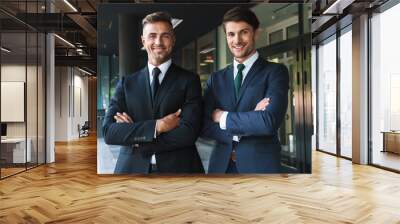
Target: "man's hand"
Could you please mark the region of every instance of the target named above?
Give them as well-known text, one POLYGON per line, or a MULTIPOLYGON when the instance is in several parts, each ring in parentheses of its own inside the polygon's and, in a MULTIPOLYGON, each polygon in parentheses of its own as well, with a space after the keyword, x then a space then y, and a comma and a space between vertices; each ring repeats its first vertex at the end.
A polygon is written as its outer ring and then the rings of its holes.
POLYGON ((263 99, 259 102, 258 103, 256 106, 257 107, 253 110, 255 111, 264 111, 269 104, 270 102, 270 98, 265 98, 263 99))
POLYGON ((114 115, 114 119, 115 119, 117 123, 133 123, 133 119, 126 113, 125 112, 121 113, 117 112, 115 116, 114 115))
POLYGON ((212 114, 212 120, 217 123, 219 123, 221 117, 224 111, 223 111, 219 109, 215 109, 212 114))
POLYGON ((180 108, 177 112, 170 114, 156 121, 156 131, 157 135, 161 134, 162 133, 168 132, 173 129, 179 126, 180 119, 179 117, 181 113, 181 109, 180 108))

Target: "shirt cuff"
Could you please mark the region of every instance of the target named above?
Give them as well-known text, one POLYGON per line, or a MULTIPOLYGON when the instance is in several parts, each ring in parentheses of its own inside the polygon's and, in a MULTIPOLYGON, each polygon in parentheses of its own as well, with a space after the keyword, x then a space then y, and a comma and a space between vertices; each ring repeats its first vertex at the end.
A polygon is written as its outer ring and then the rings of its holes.
POLYGON ((157 135, 157 122, 158 124, 157 120, 155 125, 154 132, 154 139, 156 139, 157 135))
POLYGON ((220 118, 219 125, 222 130, 226 130, 226 121, 228 113, 229 112, 224 111, 221 116, 220 118))

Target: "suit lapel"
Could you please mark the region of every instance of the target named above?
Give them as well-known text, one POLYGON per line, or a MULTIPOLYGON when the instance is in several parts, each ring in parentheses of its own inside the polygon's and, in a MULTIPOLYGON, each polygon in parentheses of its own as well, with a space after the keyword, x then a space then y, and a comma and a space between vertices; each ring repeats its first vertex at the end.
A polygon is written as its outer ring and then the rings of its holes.
POLYGON ((158 113, 158 111, 160 104, 171 89, 171 88, 173 85, 176 74, 175 64, 172 64, 171 65, 168 69, 160 86, 156 94, 155 99, 154 106, 153 108, 154 114, 158 113))
POLYGON ((238 105, 239 104, 241 99, 243 96, 246 89, 254 78, 258 73, 261 68, 262 68, 263 60, 260 56, 254 63, 253 65, 246 76, 242 85, 240 89, 238 98, 236 102, 237 104, 235 105, 238 105))
POLYGON ((141 99, 143 99, 144 105, 147 110, 152 112, 153 110, 153 104, 151 94, 151 89, 150 85, 148 68, 147 66, 140 72, 139 83, 139 87, 144 87, 145 89, 145 91, 141 91, 139 90, 143 88, 136 88, 140 91, 137 91, 141 99))
POLYGON ((234 108, 236 100, 234 82, 234 77, 233 72, 234 72, 232 63, 231 65, 229 65, 223 77, 224 81, 225 86, 226 84, 226 89, 227 89, 226 93, 229 94, 229 101, 230 99, 229 105, 232 109, 234 108))

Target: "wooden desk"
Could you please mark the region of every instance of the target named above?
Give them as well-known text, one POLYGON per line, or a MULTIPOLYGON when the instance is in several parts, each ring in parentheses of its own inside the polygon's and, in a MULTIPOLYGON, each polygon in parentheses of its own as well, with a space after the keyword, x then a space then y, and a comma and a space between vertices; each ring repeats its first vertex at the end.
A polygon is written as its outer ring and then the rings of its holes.
POLYGON ((383 133, 383 152, 391 152, 393 153, 400 154, 400 131, 395 131, 397 132, 388 131, 390 132, 380 132, 383 133))

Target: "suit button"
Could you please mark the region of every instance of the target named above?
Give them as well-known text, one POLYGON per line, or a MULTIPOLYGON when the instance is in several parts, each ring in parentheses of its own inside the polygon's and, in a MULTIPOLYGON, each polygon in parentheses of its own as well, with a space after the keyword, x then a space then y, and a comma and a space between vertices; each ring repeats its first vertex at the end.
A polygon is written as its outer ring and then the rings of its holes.
POLYGON ((232 161, 236 162, 236 152, 234 149, 231 154, 231 159, 232 161))

